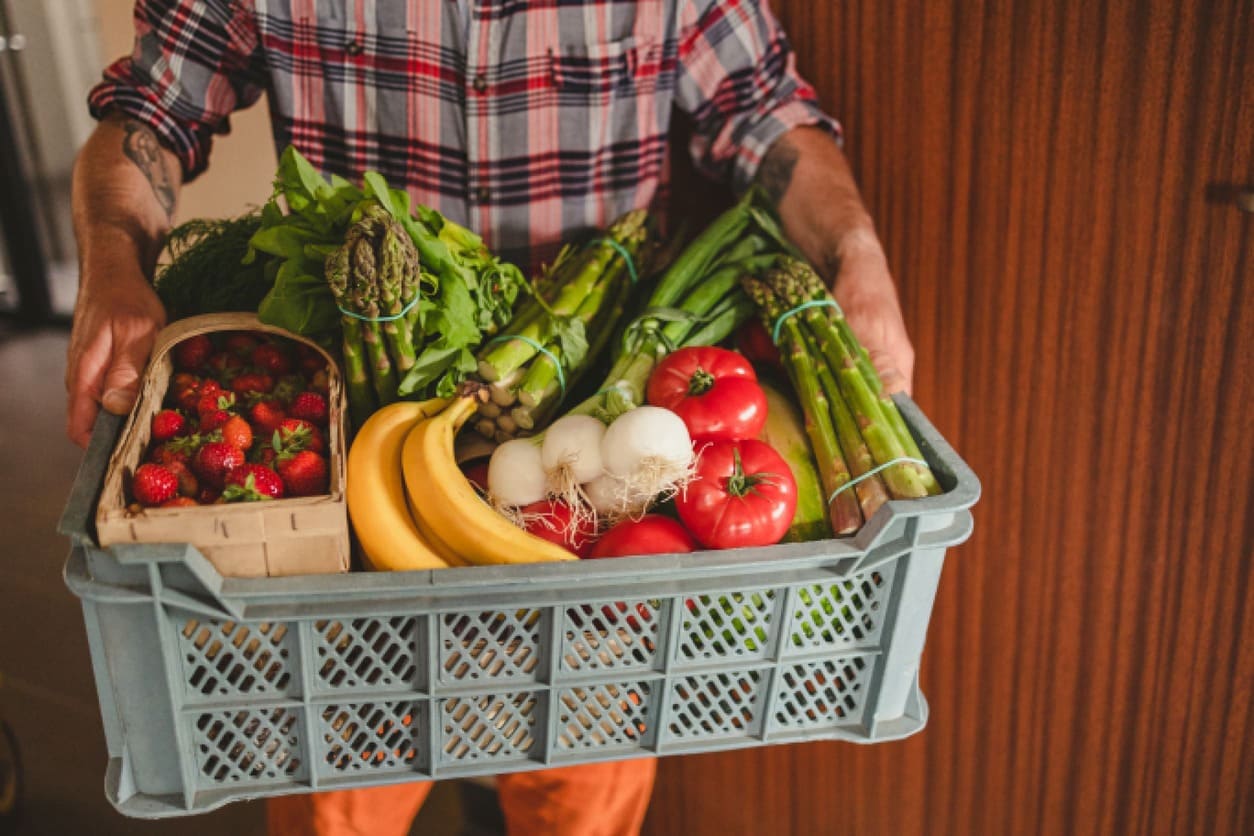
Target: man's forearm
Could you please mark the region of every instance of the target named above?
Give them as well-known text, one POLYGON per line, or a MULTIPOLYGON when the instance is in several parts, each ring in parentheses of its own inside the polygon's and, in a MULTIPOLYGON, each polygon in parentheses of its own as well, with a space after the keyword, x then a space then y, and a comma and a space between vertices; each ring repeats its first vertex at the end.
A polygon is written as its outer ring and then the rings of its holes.
POLYGON ((789 237, 822 274, 832 281, 838 275, 843 252, 853 247, 878 246, 873 223, 865 208, 845 156, 828 133, 819 128, 804 127, 794 129, 777 141, 760 165, 756 181, 776 207, 785 230, 789 237))
POLYGON ((73 181, 73 218, 79 249, 82 281, 86 284, 104 277, 121 263, 134 264, 144 276, 150 277, 165 236, 169 229, 181 181, 181 170, 176 156, 160 145, 149 127, 119 113, 102 120, 84 147, 75 166, 73 181))

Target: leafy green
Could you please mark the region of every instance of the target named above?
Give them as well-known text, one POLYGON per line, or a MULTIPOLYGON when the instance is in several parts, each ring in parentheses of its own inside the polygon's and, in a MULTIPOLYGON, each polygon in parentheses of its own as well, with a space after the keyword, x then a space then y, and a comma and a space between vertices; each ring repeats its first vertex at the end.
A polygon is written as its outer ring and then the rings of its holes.
POLYGON ((262 214, 253 212, 236 218, 224 219, 193 219, 174 228, 167 238, 166 249, 167 262, 160 267, 156 275, 156 290, 172 319, 205 313, 255 310, 272 285, 274 276, 266 274, 264 263, 243 263, 250 239, 262 223, 262 214))

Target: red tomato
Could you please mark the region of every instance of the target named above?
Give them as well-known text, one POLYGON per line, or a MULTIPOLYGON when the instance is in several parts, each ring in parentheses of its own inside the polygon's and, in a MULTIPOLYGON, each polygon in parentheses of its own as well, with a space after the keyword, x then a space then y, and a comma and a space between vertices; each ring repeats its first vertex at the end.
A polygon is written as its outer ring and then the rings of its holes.
POLYGON ((716 442, 705 447, 698 458, 695 477, 676 498, 676 508, 685 527, 705 546, 716 549, 771 545, 780 541, 793 521, 797 503, 797 487, 789 465, 768 443, 751 439, 734 442, 716 442))
POLYGON ((586 557, 596 541, 594 522, 589 517, 576 526, 570 505, 561 500, 544 499, 521 508, 524 526, 528 532, 549 542, 554 543, 581 557, 586 557))
POLYGON ((605 532, 591 551, 590 558, 602 558, 654 554, 685 553, 695 551, 698 544, 680 523, 669 517, 652 513, 637 520, 629 519, 623 520, 605 532))
POLYGON ((488 460, 487 458, 473 460, 466 462, 461 465, 461 470, 474 487, 481 493, 486 493, 488 466, 488 460))
POLYGON ((771 366, 778 369, 782 369, 782 364, 777 347, 772 340, 771 334, 757 317, 752 317, 740 328, 736 335, 736 346, 751 362, 771 366))
POLYGON ((673 352, 660 362, 649 379, 646 392, 648 403, 672 410, 681 417, 694 442, 733 440, 757 437, 765 422, 768 411, 765 396, 756 380, 756 375, 749 361, 737 352, 715 347, 688 347, 673 352))

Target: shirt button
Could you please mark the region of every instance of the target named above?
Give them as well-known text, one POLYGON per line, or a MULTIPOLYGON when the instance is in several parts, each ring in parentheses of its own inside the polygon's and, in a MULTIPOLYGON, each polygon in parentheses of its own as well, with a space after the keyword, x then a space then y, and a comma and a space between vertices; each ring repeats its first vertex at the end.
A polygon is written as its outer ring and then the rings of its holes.
POLYGON ((363 46, 361 42, 356 40, 352 40, 346 45, 345 50, 348 55, 355 57, 361 55, 363 51, 363 46))
POLYGON ((478 93, 482 94, 486 92, 488 84, 486 78, 483 74, 477 74, 474 78, 472 82, 473 89, 478 93))
POLYGON ((479 203, 487 203, 491 197, 491 190, 486 186, 481 186, 474 190, 473 195, 474 200, 479 203))

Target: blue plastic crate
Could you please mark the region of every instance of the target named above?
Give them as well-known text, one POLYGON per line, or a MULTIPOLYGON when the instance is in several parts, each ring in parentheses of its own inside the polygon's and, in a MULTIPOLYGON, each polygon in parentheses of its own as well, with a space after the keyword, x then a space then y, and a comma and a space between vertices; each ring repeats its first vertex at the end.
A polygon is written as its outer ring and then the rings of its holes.
POLYGON ((75 542, 65 568, 66 584, 81 597, 108 748, 106 795, 125 815, 147 818, 195 814, 240 799, 421 780, 469 776, 645 756, 703 752, 810 740, 887 741, 916 733, 927 723, 927 705, 917 685, 920 659, 946 549, 969 537, 979 482, 911 401, 899 398, 902 411, 945 492, 939 496, 886 504, 854 538, 762 548, 573 563, 258 579, 223 578, 193 547, 181 544, 96 547, 89 532, 95 501, 122 419, 101 416, 60 527, 75 542))

